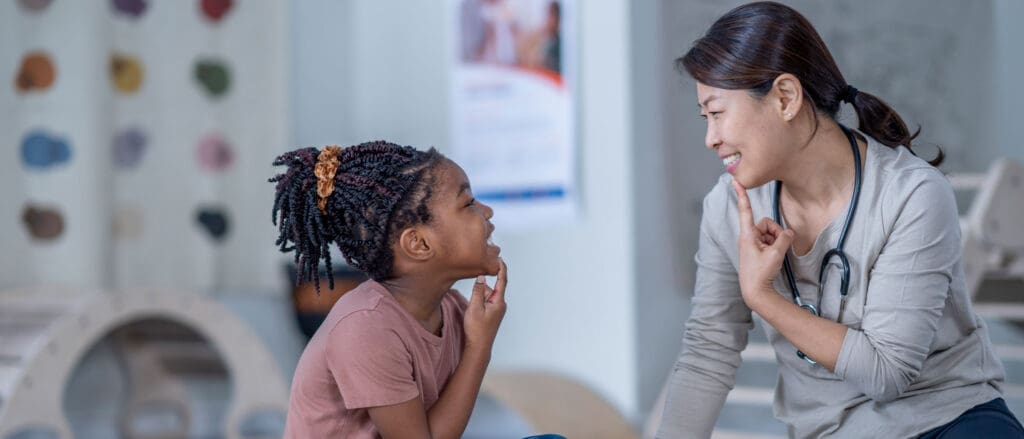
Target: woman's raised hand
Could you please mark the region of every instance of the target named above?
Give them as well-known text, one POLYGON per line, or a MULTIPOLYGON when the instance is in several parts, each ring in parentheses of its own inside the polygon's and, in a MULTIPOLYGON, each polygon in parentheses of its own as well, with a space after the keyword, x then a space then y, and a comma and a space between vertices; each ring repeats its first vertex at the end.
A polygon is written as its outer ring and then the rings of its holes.
POLYGON ((751 301, 759 295, 772 290, 772 283, 779 274, 784 258, 793 240, 794 235, 792 231, 784 228, 767 216, 755 225, 751 205, 745 189, 739 182, 732 180, 737 197, 737 207, 739 212, 740 232, 738 243, 739 265, 739 281, 744 301, 751 307, 751 301))

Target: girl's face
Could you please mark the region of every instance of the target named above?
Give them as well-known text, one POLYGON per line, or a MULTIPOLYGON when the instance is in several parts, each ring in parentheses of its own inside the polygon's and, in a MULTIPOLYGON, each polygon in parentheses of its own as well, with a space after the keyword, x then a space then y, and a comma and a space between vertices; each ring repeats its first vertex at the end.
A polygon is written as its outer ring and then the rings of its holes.
POLYGON ((706 119, 707 126, 705 142, 706 146, 718 155, 727 171, 745 187, 752 188, 779 178, 779 170, 784 169, 787 158, 796 152, 790 147, 793 143, 789 138, 786 122, 777 106, 772 105, 775 89, 761 99, 754 98, 747 90, 728 90, 697 83, 697 94, 701 117, 706 119))
POLYGON ((428 204, 431 211, 432 220, 429 226, 436 238, 438 263, 446 270, 450 270, 460 279, 475 277, 481 274, 495 275, 498 271, 500 248, 491 242, 491 235, 494 230, 493 224, 489 221, 493 214, 493 209, 473 197, 468 178, 462 168, 450 160, 445 160, 434 170, 435 184, 428 204))

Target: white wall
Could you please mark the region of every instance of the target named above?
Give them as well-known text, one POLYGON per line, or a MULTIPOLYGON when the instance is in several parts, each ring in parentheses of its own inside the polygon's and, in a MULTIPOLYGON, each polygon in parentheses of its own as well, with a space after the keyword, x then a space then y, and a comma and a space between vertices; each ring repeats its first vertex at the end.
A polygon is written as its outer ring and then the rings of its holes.
POLYGON ((636 271, 633 288, 636 311, 637 344, 633 354, 637 370, 637 399, 642 415, 648 411, 658 395, 678 354, 683 324, 689 310, 686 295, 693 285, 685 276, 693 255, 685 250, 684 239, 697 225, 696 219, 685 220, 676 206, 681 205, 687 196, 700 197, 705 185, 687 186, 680 184, 680 174, 689 175, 674 159, 678 145, 667 140, 665 126, 676 122, 664 113, 664 99, 675 95, 680 85, 672 67, 672 59, 664 54, 664 49, 672 43, 663 39, 660 16, 665 11, 659 2, 634 2, 631 13, 631 73, 633 138, 632 143, 634 187, 631 204, 634 216, 634 248, 636 271), (672 84, 664 84, 662 78, 673 78, 672 84))
POLYGON ((346 139, 350 138, 353 124, 351 120, 352 66, 350 61, 352 30, 347 24, 350 7, 349 1, 321 0, 289 1, 290 89, 291 136, 292 149, 301 146, 320 146, 328 144, 347 144, 346 139))

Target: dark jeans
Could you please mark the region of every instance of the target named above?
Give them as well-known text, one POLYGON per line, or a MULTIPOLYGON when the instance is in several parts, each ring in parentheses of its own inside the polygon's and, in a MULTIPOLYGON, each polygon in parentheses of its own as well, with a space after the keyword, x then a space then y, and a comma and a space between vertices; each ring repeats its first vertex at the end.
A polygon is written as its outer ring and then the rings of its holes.
POLYGON ((986 403, 975 406, 962 414, 951 422, 923 434, 919 439, 949 439, 972 438, 1024 438, 1024 428, 1009 409, 1002 398, 998 398, 986 403))

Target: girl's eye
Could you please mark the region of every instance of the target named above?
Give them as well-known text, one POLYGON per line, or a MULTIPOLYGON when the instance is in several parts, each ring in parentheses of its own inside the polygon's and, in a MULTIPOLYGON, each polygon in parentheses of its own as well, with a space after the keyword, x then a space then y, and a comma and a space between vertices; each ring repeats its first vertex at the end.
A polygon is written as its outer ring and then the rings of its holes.
POLYGON ((721 113, 720 111, 715 111, 717 112, 709 112, 706 114, 700 114, 700 117, 704 119, 705 120, 707 120, 709 115, 716 120, 721 113))
POLYGON ((466 205, 466 207, 469 207, 474 205, 476 201, 475 199, 471 198, 466 205))

